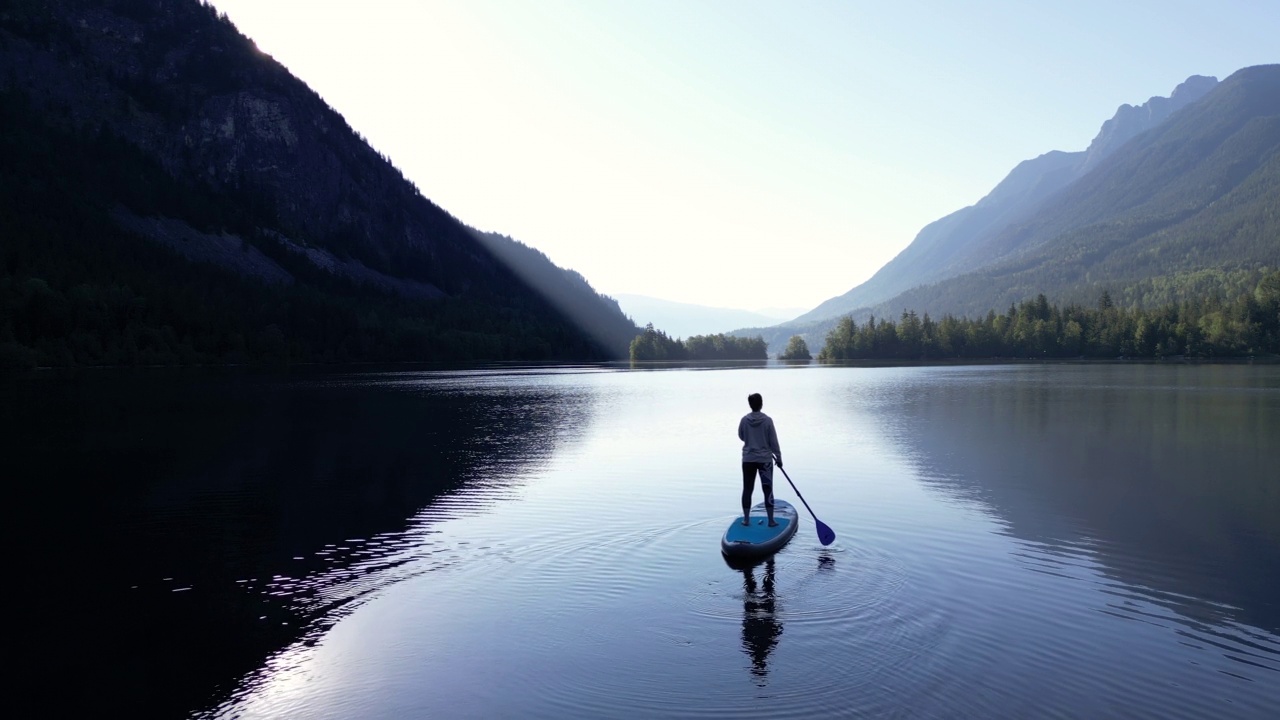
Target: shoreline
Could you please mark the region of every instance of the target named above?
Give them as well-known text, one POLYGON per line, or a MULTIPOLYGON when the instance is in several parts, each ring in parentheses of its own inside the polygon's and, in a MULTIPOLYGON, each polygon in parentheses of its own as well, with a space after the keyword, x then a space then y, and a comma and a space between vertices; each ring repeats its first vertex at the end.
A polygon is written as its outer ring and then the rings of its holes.
POLYGON ((50 366, 0 372, 0 380, 40 376, 74 375, 79 373, 160 372, 241 372, 251 374, 275 375, 296 372, 397 372, 524 368, 558 368, 669 369, 759 368, 850 367, 940 367, 1020 365, 1280 365, 1280 355, 1254 355, 1217 357, 1126 357, 1024 358, 1010 357, 927 359, 912 360, 896 359, 865 359, 832 361, 767 359, 763 360, 666 361, 592 360, 496 361, 457 362, 427 361, 324 363, 261 363, 170 365, 102 365, 67 367, 50 366))

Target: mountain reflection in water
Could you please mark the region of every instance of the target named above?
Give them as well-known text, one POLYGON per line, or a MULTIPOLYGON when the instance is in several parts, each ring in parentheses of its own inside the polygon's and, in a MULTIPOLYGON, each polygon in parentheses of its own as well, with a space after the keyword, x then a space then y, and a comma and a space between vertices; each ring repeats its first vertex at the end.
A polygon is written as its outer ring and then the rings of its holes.
POLYGON ((1280 706, 1276 468, 1280 459, 1280 367, 1021 366, 950 368, 685 368, 646 372, 559 368, 260 376, 251 373, 97 374, 0 385, 0 418, 13 428, 4 451, 24 513, 18 575, 32 589, 19 598, 40 637, 18 643, 21 687, 28 676, 65 692, 29 692, 25 715, 59 714, 78 698, 93 708, 127 705, 132 716, 244 718, 555 717, 1058 717, 1267 718, 1280 706), (736 421, 752 391, 763 392, 808 499, 840 537, 823 548, 808 523, 780 553, 750 569, 725 567, 718 540, 739 509, 736 421))
POLYGON ((337 610, 422 569, 416 560, 434 553, 435 566, 448 565, 450 549, 434 547, 431 526, 442 519, 477 511, 512 492, 523 470, 573 442, 593 412, 589 389, 536 381, 492 385, 493 372, 384 373, 372 384, 366 376, 183 371, 146 373, 93 373, 5 385, 0 420, 15 432, 5 453, 6 476, 19 480, 32 531, 50 537, 29 560, 50 598, 35 612, 56 619, 31 653, 37 665, 67 667, 84 678, 83 694, 96 707, 128 705, 136 716, 181 716, 196 707, 216 702, 271 654, 297 640, 322 634, 337 610))
POLYGON ((1274 394, 1233 382, 1236 368, 1155 367, 1095 368, 1071 381, 1072 368, 1048 368, 1028 381, 1028 370, 1015 382, 974 382, 963 374, 918 393, 904 388, 897 404, 903 432, 894 435, 932 488, 991 508, 1010 536, 1018 539, 1048 563, 1086 553, 1123 587, 1137 588, 1190 622, 1232 620, 1280 634, 1280 573, 1257 572, 1256 568, 1280 568, 1280 497, 1275 493, 1280 449, 1274 394))

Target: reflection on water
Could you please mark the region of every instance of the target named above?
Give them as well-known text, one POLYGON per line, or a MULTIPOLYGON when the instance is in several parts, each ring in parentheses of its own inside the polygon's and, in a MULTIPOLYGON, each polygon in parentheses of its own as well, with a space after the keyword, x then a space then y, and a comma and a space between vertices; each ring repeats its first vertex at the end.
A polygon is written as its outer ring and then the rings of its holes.
MULTIPOLYGON (((134 717, 323 718, 664 717, 1038 717, 1271 718, 1280 702, 1280 503, 1274 471, 1280 461, 1280 371, 1274 369, 1142 367, 770 368, 606 372, 580 368, 260 377, 245 373, 107 374, 0 384, 5 466, 24 516, 17 556, 23 613, 45 635, 15 649, 26 672, 95 707, 126 706, 134 717), (806 527, 768 563, 725 568, 718 539, 738 510, 737 419, 747 392, 766 395, 809 500, 840 537, 824 548, 806 527)), ((45 699, 26 715, 60 714, 45 699)))
MULTIPOLYGON (((1018 368, 1002 374, 969 371, 928 378, 927 386, 907 382, 893 387, 896 424, 892 436, 927 486, 965 507, 985 509, 996 521, 996 531, 1018 543, 1010 557, 1026 570, 1047 577, 1060 594, 1046 598, 1042 611, 1067 616, 1085 604, 1106 617, 1141 624, 1158 634, 1136 633, 1154 639, 1171 632, 1181 646, 1200 653, 1187 659, 1236 680, 1280 689, 1280 501, 1276 483, 1280 476, 1280 396, 1274 371, 1239 368, 1106 367, 1102 368, 1018 368)), ((1189 708, 1210 715, 1218 713, 1208 686, 1189 708)), ((1170 678, 1186 675, 1185 682, 1206 683, 1205 676, 1169 670, 1170 678)), ((1058 639, 1067 647, 1091 636, 1063 634, 1058 639)), ((1244 701, 1236 710, 1260 707, 1244 701)))
POLYGON ((234 373, 93 374, 4 385, 0 424, 14 430, 4 448, 5 473, 26 497, 30 536, 48 538, 28 560, 47 595, 33 611, 54 619, 32 654, 57 653, 47 662, 81 673, 97 707, 126 703, 136 716, 173 716, 218 699, 273 652, 300 638, 321 636, 335 611, 421 570, 423 557, 435 568, 466 561, 465 552, 435 540, 433 526, 441 520, 477 511, 512 494, 522 471, 576 440, 593 412, 589 388, 558 384, 555 375, 492 384, 493 372, 387 373, 374 384, 356 376, 281 377, 234 373))
POLYGON ((1280 568, 1280 498, 1276 484, 1280 462, 1280 402, 1272 386, 1237 368, 1140 367, 1018 372, 998 381, 961 375, 930 385, 928 392, 905 392, 899 406, 906 430, 896 436, 919 466, 922 479, 940 491, 983 503, 997 513, 1009 535, 1020 540, 1048 565, 1085 555, 1102 563, 1103 570, 1125 586, 1153 589, 1161 601, 1192 619, 1219 620, 1227 618, 1280 634, 1280 574, 1255 572, 1255 568, 1280 568))
POLYGON ((744 652, 751 658, 751 672, 760 688, 767 684, 769 654, 778 644, 783 628, 777 617, 777 603, 775 595, 776 561, 771 557, 764 562, 763 583, 756 583, 756 566, 742 568, 744 593, 743 598, 742 643, 744 652))

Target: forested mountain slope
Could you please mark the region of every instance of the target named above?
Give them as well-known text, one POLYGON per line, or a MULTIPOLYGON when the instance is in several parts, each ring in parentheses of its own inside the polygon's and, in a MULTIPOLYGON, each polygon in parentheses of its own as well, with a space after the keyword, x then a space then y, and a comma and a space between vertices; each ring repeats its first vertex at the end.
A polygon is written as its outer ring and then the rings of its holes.
MULTIPOLYGON (((1169 97, 1153 97, 1140 106, 1123 105, 1103 126, 1086 150, 1074 152, 1052 151, 1021 163, 987 195, 974 205, 957 211, 926 226, 911 244, 867 281, 840 296, 831 299, 796 319, 800 323, 825 319, 882 302, 901 292, 961 274, 972 262, 973 248, 984 238, 1032 215, 1045 201, 1095 167, 1135 136, 1161 124, 1176 111, 1202 98, 1218 84, 1214 77, 1192 76, 1176 87, 1169 97)), ((978 255, 989 262, 1000 258, 978 255)))
MULTIPOLYGON (((1057 303, 1093 304, 1105 289, 1126 307, 1145 307, 1233 291, 1255 280, 1261 269, 1280 265, 1280 64, 1242 69, 1215 86, 1205 97, 1171 114, 1166 121, 1133 137, 1074 181, 1054 193, 1024 219, 972 238, 947 257, 955 276, 920 284, 885 300, 846 311, 860 322, 871 316, 895 318, 904 311, 979 317, 1043 293, 1057 303)), ((777 328, 752 328, 734 332, 747 337, 762 333, 773 348, 792 334, 803 334, 811 348, 820 346, 834 319, 803 319, 777 328)))
POLYGON ((1181 300, 1176 279, 1208 271, 1237 274, 1280 264, 1280 65, 1245 68, 1226 79, 1205 98, 1170 117, 1169 121, 1134 138, 1022 223, 1010 226, 976 246, 962 262, 970 272, 956 278, 910 291, 872 309, 883 313, 909 306, 937 313, 977 314, 1043 293, 1061 302, 1093 302, 1105 288, 1128 304, 1145 305, 1181 300), (1168 285, 1167 292, 1135 295, 1130 289, 1145 284, 1168 285))
POLYGON ((577 274, 554 266, 544 255, 503 236, 477 233, 428 200, 306 85, 260 51, 213 9, 195 0, 70 0, 53 4, 20 0, 0 11, 0 131, 6 160, 0 168, 3 244, 0 255, 0 353, 16 364, 231 362, 259 359, 294 360, 584 359, 622 357, 639 329, 577 274))

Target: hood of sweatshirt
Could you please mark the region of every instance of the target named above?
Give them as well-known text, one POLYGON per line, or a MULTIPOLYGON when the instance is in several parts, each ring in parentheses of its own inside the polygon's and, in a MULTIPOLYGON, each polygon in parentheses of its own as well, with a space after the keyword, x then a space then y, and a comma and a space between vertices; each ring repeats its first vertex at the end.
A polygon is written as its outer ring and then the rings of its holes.
POLYGON ((767 416, 761 412, 751 412, 745 416, 746 422, 751 425, 757 426, 763 423, 767 416))

